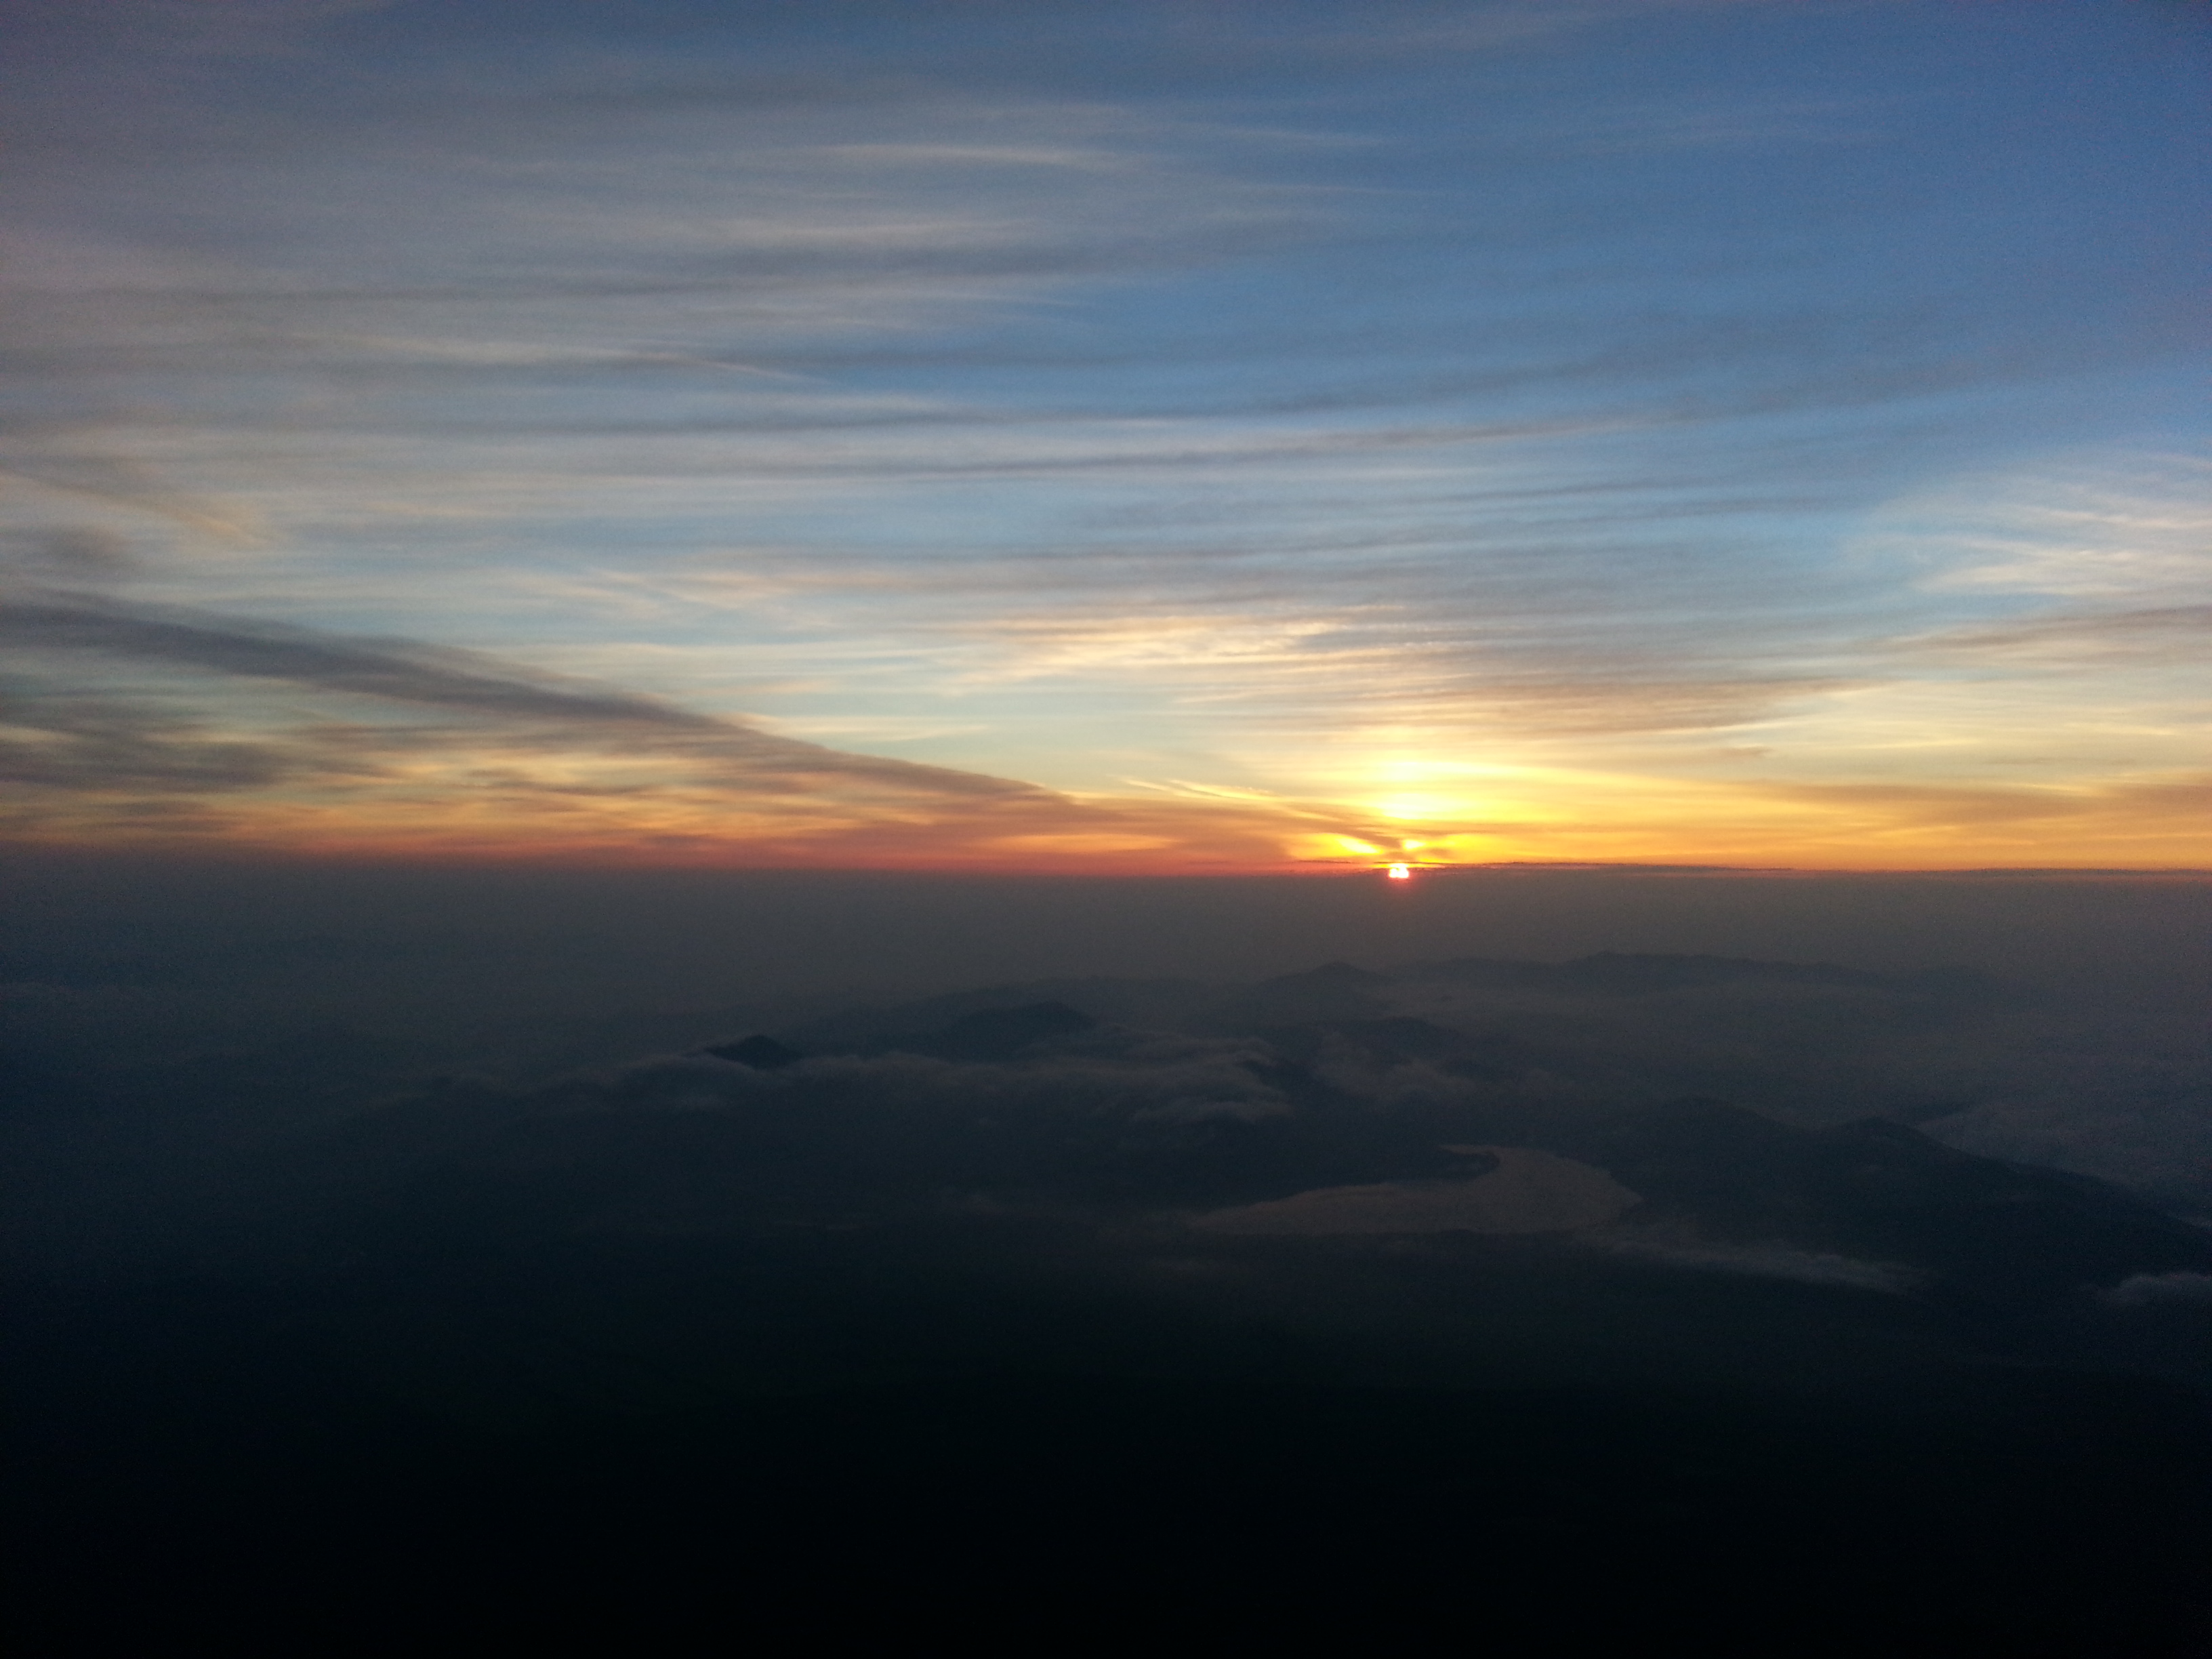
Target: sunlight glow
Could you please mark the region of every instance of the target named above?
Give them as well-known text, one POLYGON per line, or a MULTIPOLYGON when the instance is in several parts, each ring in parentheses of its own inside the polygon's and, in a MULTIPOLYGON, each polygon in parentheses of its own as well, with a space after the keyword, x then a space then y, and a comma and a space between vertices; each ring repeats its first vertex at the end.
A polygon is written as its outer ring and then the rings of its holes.
POLYGON ((1374 810, 1386 817, 1402 821, 1431 818, 1445 815, 1450 809, 1449 804, 1430 796, 1405 795, 1389 798, 1374 802, 1374 810))

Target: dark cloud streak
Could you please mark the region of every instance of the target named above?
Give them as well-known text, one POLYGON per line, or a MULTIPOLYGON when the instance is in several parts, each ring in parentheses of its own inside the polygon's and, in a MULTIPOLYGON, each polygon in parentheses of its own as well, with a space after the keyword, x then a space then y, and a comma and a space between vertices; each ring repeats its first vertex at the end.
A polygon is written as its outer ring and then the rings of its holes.
POLYGON ((0 603, 0 639, 20 648, 88 650, 254 679, 274 680, 493 720, 678 735, 754 773, 843 781, 921 796, 974 800, 1048 799, 1030 786, 980 775, 844 752, 782 737, 645 697, 528 671, 479 653, 399 640, 350 638, 295 627, 179 610, 158 610, 56 592, 0 603))

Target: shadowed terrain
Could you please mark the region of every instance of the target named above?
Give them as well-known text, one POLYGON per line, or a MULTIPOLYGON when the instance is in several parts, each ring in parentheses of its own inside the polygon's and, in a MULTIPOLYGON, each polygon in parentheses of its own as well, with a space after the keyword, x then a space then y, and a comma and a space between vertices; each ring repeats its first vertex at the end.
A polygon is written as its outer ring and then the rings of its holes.
POLYGON ((1065 979, 822 1015, 532 1085, 447 1079, 234 1147, 149 1255, 16 1274, 18 1420, 33 1423, 15 1505, 49 1652, 128 1628, 409 1622, 456 1604, 496 1628, 514 1605, 635 1627, 659 1596, 781 1607, 853 1576, 873 1588, 833 1618, 859 1625, 893 1607, 1013 1632, 1034 1596, 1128 1620, 1419 1629, 1481 1589, 1482 1628, 1737 1632, 1814 1608, 1893 1644, 1990 1635, 2054 1653, 2097 1635, 2142 1653, 2188 1651, 2212 1547, 2212 1233, 2115 1185, 1942 1145, 1913 1067, 1935 1036, 1964 1048, 2004 988, 1975 975, 1889 975, 1745 959, 1609 955, 1557 964, 1460 959, 1377 972, 1340 964, 1254 983, 1065 979), (1735 1081, 1754 1105, 1686 1090, 1735 1081))

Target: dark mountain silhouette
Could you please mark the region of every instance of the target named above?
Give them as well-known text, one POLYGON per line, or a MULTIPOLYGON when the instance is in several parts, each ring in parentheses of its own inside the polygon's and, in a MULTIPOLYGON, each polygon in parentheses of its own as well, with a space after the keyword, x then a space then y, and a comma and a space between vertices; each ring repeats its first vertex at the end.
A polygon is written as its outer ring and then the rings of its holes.
POLYGON ((1237 990, 1211 1002, 1197 1018, 1208 1029, 1252 1032, 1273 1025, 1317 1020, 1354 1018, 1387 1012, 1376 995, 1391 983, 1389 975, 1334 961, 1309 971, 1271 978, 1237 990))
POLYGON ((708 1048, 702 1051, 708 1055, 740 1063, 759 1070, 777 1070, 805 1058, 802 1052, 764 1035, 755 1035, 733 1042, 708 1048))
POLYGON ((1063 1002, 1050 1000, 1013 1007, 986 1009, 967 1014, 939 1030, 883 1041, 869 1047, 878 1052, 894 1050, 963 1061, 994 1061, 1012 1059, 1035 1046, 1091 1030, 1097 1024, 1089 1016, 1063 1002))
POLYGON ((1048 1001, 1066 1003, 1101 1021, 1158 1028, 1175 1025, 1191 1009, 1218 994, 1217 988, 1194 980, 1093 976, 1028 981, 939 995, 888 1006, 857 1006, 816 1015, 778 1030, 781 1038, 810 1053, 853 1053, 882 1046, 887 1042, 938 1031, 969 1014, 1048 1001))
POLYGON ((1744 982, 1845 988, 1909 989, 1923 994, 1970 994, 1988 990, 1994 982, 1989 975, 1965 969, 1933 969, 1905 974, 1882 974, 1826 963, 1796 963, 1715 956, 1607 952, 1558 963, 1470 957, 1416 964, 1401 971, 1399 977, 1445 981, 1505 991, 1530 991, 1615 996, 1636 996, 1744 982))
POLYGON ((726 1577, 748 1608, 781 1607, 822 1563, 926 1615, 946 1596, 1011 1607, 1036 1581, 1159 1628, 1191 1605, 1239 1630, 1339 1616, 1361 1631, 1552 1632, 1594 1605, 1638 1640, 1742 1614, 1759 1642, 1832 1614, 1866 1650, 2200 1652, 2212 1534, 2212 1371, 2198 1286, 2212 1283, 2212 1236, 2115 1185, 1951 1147, 1892 1118, 1788 1111, 1895 1087, 1817 1088, 1886 1042, 1923 1096, 1914 1056, 1955 1053, 1966 1005, 1923 977, 1707 957, 1611 957, 1563 964, 1459 963, 1381 974, 1341 963, 1244 988, 1099 979, 1005 987, 815 1020, 531 1085, 452 1079, 255 1143, 235 1163, 222 1208, 157 1274, 19 1295, 2 1364, 35 1440, 15 1499, 57 1653, 90 1650, 87 1607, 127 1582, 168 1628, 235 1630, 242 1605, 386 1610, 418 1629, 457 1599, 489 1619, 595 1590, 634 1610, 671 1559, 726 1577), (1339 1237, 1221 1231, 1217 1212, 1341 1196, 1465 1195, 1564 1158, 1602 1172, 1638 1201, 1541 1234, 1419 1227, 1339 1237), (1676 1086, 1732 1065, 1784 1108, 1676 1086))
POLYGON ((1330 1051, 1350 1054, 1374 1065, 1428 1064, 1455 1075, 1495 1080, 1509 1079, 1522 1073, 1530 1059, 1526 1045, 1505 1036, 1469 1034, 1413 1016, 1390 1016, 1375 1019, 1324 1021, 1264 1027, 1254 1034, 1265 1038, 1279 1054, 1300 1063, 1310 1063, 1330 1051))
POLYGON ((1942 1145, 1905 1124, 1876 1118, 1814 1131, 1719 1102, 1689 1099, 1655 1109, 1501 1112, 1483 1127, 1601 1166, 1645 1199, 1644 1221, 1686 1220, 1703 1237, 1748 1244, 1771 1243, 1913 1267, 1943 1291, 2007 1307, 2046 1302, 2142 1272, 2212 1273, 2212 1236, 2102 1182, 1972 1155, 1942 1145))

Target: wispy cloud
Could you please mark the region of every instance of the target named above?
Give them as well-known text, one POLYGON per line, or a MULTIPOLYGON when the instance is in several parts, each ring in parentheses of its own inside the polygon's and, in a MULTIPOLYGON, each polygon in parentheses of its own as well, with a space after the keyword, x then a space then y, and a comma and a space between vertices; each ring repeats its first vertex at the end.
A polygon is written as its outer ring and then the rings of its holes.
POLYGON ((1026 786, 969 773, 850 754, 678 708, 657 700, 530 670, 477 653, 392 639, 351 639, 300 628, 169 610, 158 611, 78 595, 50 592, 0 603, 0 638, 24 651, 91 653, 249 679, 274 680, 356 697, 425 708, 471 718, 554 728, 569 743, 581 731, 647 744, 673 743, 714 766, 766 779, 808 780, 933 798, 1016 798, 1039 794, 1026 786))
POLYGON ((2077 601, 2127 604, 2155 596, 2197 597, 2212 586, 2212 461, 2201 454, 2119 454, 2058 457, 2032 474, 1971 477, 1890 508, 1890 545, 1908 540, 1923 561, 1940 561, 1925 579, 1933 589, 2054 596, 2077 601))
POLYGON ((1971 663, 2002 664, 2027 670, 2194 667, 2203 663, 2204 641, 2212 635, 2212 603, 2117 610, 2060 609, 2014 622, 1988 623, 1952 629, 1901 643, 1901 649, 1931 658, 1971 663))
POLYGON ((64 37, 80 43, 161 56, 253 57, 301 55, 309 46, 323 26, 354 15, 383 10, 401 3, 401 0, 112 0, 90 11, 64 0, 21 0, 11 7, 11 23, 29 33, 64 37))
MULTIPOLYGON (((1559 855, 1692 855, 1681 826, 1705 814, 1715 854, 1826 857, 1997 834, 2123 834, 2098 801, 2185 787, 2203 714, 2188 643, 2204 621, 2205 471, 2175 421, 2147 416, 2121 437, 2070 385, 2148 386, 2185 344, 2163 164, 2108 167, 2129 204, 2062 181, 2015 118, 2041 58, 1978 76, 1899 42, 1980 26, 1844 10, 1816 85, 1770 49, 1787 9, 1709 4, 1299 5, 1270 15, 1076 9, 988 29, 917 27, 908 10, 701 12, 678 39, 653 18, 487 36, 437 10, 321 0, 122 0, 70 33, 82 9, 33 4, 8 116, 21 182, 0 261, 20 410, 0 438, 0 547, 32 584, 5 625, 54 672, 30 773, 186 779, 302 813, 310 775, 392 836, 409 811, 648 832, 874 856, 925 820, 939 847, 1271 849, 1431 812, 1433 833, 1559 855), (1182 800, 1129 799, 1126 777, 1188 780, 1182 800), (807 745, 805 736, 899 750, 900 761, 807 745)), ((2136 101, 2107 110, 2111 161, 2163 120, 2136 101)), ((2089 51, 2118 22, 2049 24, 2089 51)))
POLYGON ((9 697, 0 769, 23 789, 4 820, 13 832, 37 836, 179 832, 289 846, 539 855, 685 856, 887 864, 1045 864, 1148 854, 1244 867, 1276 861, 1284 832, 1317 815, 1286 803, 1078 800, 1017 781, 836 749, 480 653, 46 590, 0 604, 0 636, 29 668, 9 697), (276 706, 231 688, 276 682, 321 699, 276 706), (136 694, 91 689, 122 679, 136 694))
POLYGON ((1778 1243, 1760 1245, 1660 1240, 1626 1231, 1597 1239, 1603 1248, 1619 1255, 1666 1267, 1893 1294, 1907 1293, 1924 1276, 1897 1264, 1867 1261, 1833 1253, 1809 1251, 1778 1243))

